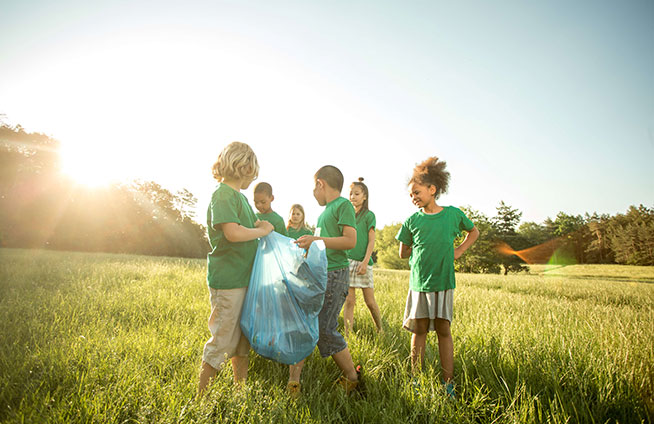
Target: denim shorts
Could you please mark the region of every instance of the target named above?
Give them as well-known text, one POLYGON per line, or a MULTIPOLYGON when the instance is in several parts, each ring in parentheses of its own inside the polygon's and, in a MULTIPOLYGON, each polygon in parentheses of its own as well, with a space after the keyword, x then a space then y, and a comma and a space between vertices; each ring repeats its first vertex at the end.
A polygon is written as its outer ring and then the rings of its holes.
POLYGON ((349 290, 349 268, 338 269, 340 270, 329 271, 323 306, 319 314, 319 339, 317 345, 322 358, 326 358, 347 348, 347 344, 344 338, 338 331, 338 318, 340 314, 349 290))

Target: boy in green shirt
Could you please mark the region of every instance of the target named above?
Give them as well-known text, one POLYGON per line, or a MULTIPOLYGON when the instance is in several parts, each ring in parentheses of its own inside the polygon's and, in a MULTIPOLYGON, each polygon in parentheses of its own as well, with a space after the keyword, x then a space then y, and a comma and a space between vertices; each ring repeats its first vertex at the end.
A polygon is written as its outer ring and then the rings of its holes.
POLYGON ((212 336, 204 346, 198 390, 198 396, 202 393, 228 357, 231 359, 235 382, 239 383, 247 379, 249 344, 240 328, 240 318, 257 248, 257 239, 270 233, 274 228, 269 222, 257 220, 246 198, 239 190, 247 188, 258 175, 259 167, 255 154, 246 143, 232 142, 222 151, 213 167, 214 178, 220 182, 213 195, 207 213, 207 226, 210 245, 212 249, 207 258, 207 281, 210 293, 211 313, 208 324, 212 336))
POLYGON ((257 218, 270 222, 274 226, 274 230, 282 235, 287 236, 287 233, 283 218, 271 209, 271 204, 274 199, 271 185, 265 182, 261 182, 256 185, 254 189, 254 199, 255 207, 260 212, 256 214, 257 218))
MULTIPOLYGON (((355 367, 344 337, 337 331, 338 319, 349 289, 349 263, 346 251, 355 247, 356 243, 355 215, 353 206, 348 200, 340 196, 344 179, 339 169, 329 165, 320 168, 314 177, 315 183, 314 196, 321 206, 326 206, 318 221, 315 235, 303 235, 296 242, 299 247, 308 249, 313 241, 322 240, 325 244, 328 263, 328 278, 323 306, 319 314, 319 335, 318 348, 323 358, 331 356, 343 374, 338 381, 348 394, 359 386, 360 367, 355 367)), ((291 396, 297 397, 300 392, 300 375, 304 364, 304 360, 290 367, 288 390, 291 396)))

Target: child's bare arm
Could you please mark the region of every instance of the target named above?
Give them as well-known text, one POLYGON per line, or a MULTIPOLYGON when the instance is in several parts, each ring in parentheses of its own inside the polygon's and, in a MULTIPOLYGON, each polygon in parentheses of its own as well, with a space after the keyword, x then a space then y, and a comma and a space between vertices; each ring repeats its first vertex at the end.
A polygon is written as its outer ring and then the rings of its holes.
POLYGON ((412 246, 405 245, 404 243, 400 242, 399 255, 402 259, 410 257, 412 250, 412 246))
POLYGON ((457 259, 478 239, 480 233, 476 226, 467 234, 465 239, 459 246, 454 249, 454 258, 457 259))
POLYGON ((371 228, 368 232, 368 243, 365 255, 358 268, 357 273, 361 275, 365 275, 370 258, 374 249, 375 237, 375 229, 371 228))
POLYGON ((343 235, 339 237, 321 237, 306 235, 299 238, 295 243, 301 248, 308 249, 313 241, 319 240, 323 240, 326 248, 337 250, 348 250, 354 248, 356 244, 356 231, 355 227, 345 226, 343 228, 343 235))
POLYGON ((236 223, 226 223, 222 224, 222 229, 228 241, 233 242, 243 242, 253 240, 268 235, 274 228, 272 224, 266 221, 260 220, 255 223, 255 228, 248 228, 236 223))

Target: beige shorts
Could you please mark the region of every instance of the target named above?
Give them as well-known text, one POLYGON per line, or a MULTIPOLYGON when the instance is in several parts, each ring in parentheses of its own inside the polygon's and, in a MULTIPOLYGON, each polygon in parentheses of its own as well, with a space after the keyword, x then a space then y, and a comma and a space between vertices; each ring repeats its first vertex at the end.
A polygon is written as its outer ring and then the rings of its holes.
POLYGON ((233 356, 243 357, 248 355, 250 348, 249 342, 242 332, 240 326, 240 318, 248 288, 228 289, 217 289, 209 288, 210 293, 211 313, 208 322, 208 326, 211 333, 211 337, 204 346, 203 361, 218 370, 225 361, 233 356))
POLYGON ((369 265, 367 267, 366 273, 362 275, 358 274, 357 271, 358 267, 361 262, 355 260, 349 259, 349 268, 350 278, 349 282, 350 288, 374 288, 373 279, 373 267, 369 265))

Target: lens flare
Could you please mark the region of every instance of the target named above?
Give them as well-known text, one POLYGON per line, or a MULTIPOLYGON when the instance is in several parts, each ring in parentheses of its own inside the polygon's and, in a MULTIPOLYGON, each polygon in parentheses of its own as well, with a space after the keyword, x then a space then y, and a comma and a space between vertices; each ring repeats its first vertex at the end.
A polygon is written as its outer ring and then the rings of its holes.
POLYGON ((499 242, 495 248, 497 252, 503 255, 508 256, 514 255, 518 257, 528 264, 541 264, 548 263, 562 243, 559 237, 526 249, 517 251, 511 248, 511 246, 504 242, 499 242))

